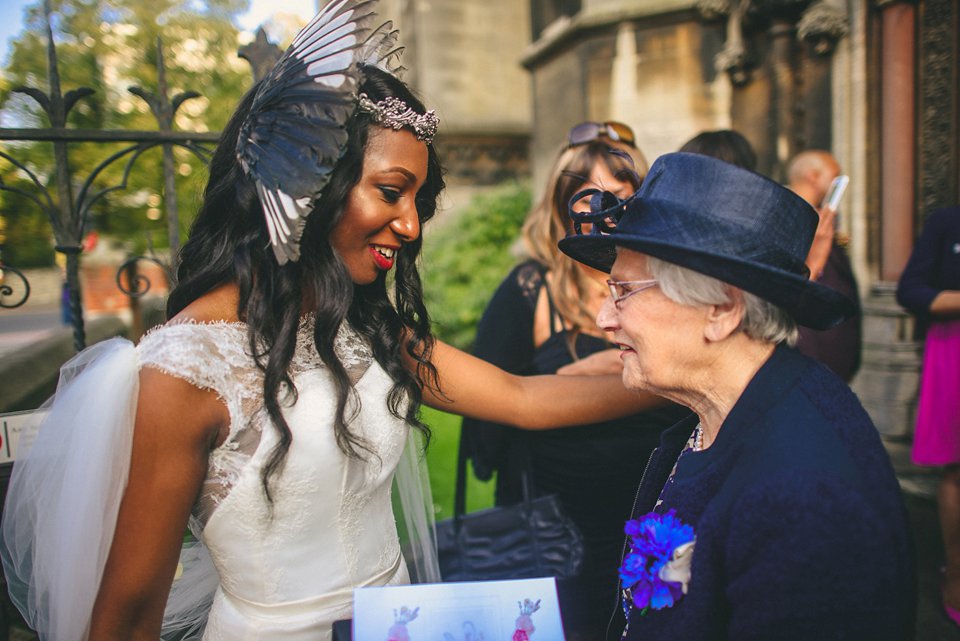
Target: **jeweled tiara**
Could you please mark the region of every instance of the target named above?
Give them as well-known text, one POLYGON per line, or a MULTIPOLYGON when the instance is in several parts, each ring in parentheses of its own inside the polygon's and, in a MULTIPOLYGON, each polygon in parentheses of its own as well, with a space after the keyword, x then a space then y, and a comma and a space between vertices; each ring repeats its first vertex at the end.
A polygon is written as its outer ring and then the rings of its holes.
POLYGON ((406 126, 412 129, 418 139, 428 144, 432 142, 438 128, 439 120, 434 110, 430 110, 423 114, 418 113, 411 108, 401 99, 391 96, 377 102, 372 101, 366 93, 360 93, 358 97, 358 108, 362 111, 371 115, 375 121, 384 127, 398 130, 406 126))

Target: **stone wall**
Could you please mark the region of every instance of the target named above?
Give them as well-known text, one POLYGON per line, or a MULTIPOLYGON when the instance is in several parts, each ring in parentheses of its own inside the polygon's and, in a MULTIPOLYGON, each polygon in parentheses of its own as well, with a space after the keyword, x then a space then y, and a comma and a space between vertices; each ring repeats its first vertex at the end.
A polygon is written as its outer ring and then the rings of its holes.
POLYGON ((530 80, 519 60, 530 39, 529 3, 510 0, 478 2, 458 0, 381 0, 381 12, 393 18, 405 48, 401 61, 407 69, 403 77, 439 116, 441 122, 436 144, 447 172, 446 180, 458 193, 458 201, 472 193, 472 189, 528 176, 530 171, 528 159, 529 136, 532 116, 530 80))
POLYGON ((382 13, 393 17, 406 49, 401 60, 408 69, 404 76, 441 118, 440 135, 483 134, 527 134, 531 121, 531 108, 529 78, 520 64, 520 57, 530 38, 529 2, 513 0, 469 1, 459 0, 381 0, 382 13))
POLYGON ((726 76, 715 73, 713 58, 722 45, 722 26, 701 22, 691 2, 629 3, 596 0, 584 3, 583 11, 572 19, 557 24, 527 50, 523 64, 530 70, 533 86, 534 114, 531 148, 535 191, 539 192, 571 125, 584 120, 619 120, 631 126, 638 136, 638 145, 650 162, 659 155, 675 150, 700 130, 730 127, 730 85, 726 76))

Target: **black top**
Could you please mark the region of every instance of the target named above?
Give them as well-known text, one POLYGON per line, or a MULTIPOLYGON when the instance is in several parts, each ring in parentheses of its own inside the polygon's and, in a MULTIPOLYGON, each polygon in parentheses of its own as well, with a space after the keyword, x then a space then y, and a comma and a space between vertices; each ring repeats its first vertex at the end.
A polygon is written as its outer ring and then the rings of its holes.
POLYGON ((857 314, 829 330, 818 330, 800 326, 797 348, 801 353, 825 364, 846 382, 850 383, 860 366, 862 343, 861 329, 862 316, 859 306, 858 286, 847 254, 843 247, 834 243, 820 279, 819 283, 839 292, 857 304, 857 314))
POLYGON ((897 299, 900 304, 912 313, 922 318, 926 318, 931 304, 940 292, 946 290, 960 290, 960 207, 936 210, 928 218, 900 279, 897 291, 897 299))
MULTIPOLYGON (((555 493, 583 533, 586 546, 584 580, 589 586, 587 610, 596 610, 596 619, 605 619, 615 599, 616 574, 623 542, 623 526, 629 515, 644 466, 662 431, 690 413, 686 408, 673 405, 609 422, 544 431, 525 431, 472 419, 464 419, 463 441, 479 479, 489 479, 493 471, 498 470, 496 499, 498 506, 521 501, 520 473, 529 459, 534 489, 538 495, 555 493)), ((538 349, 533 346, 534 312, 544 276, 543 268, 535 262, 527 262, 514 269, 497 289, 478 326, 474 354, 510 372, 523 375, 551 374, 574 360, 568 349, 568 332, 551 330, 551 335, 538 349)), ((574 347, 580 358, 612 346, 600 338, 579 334, 574 347)), ((556 314, 551 301, 551 316, 556 314)))

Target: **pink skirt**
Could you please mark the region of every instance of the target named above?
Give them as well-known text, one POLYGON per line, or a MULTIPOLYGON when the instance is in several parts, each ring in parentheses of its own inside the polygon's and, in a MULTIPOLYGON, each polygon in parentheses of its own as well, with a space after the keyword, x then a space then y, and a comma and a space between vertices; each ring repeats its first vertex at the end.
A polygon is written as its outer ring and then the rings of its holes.
POLYGON ((933 323, 927 333, 912 454, 913 462, 919 465, 936 466, 960 463, 960 320, 933 323))

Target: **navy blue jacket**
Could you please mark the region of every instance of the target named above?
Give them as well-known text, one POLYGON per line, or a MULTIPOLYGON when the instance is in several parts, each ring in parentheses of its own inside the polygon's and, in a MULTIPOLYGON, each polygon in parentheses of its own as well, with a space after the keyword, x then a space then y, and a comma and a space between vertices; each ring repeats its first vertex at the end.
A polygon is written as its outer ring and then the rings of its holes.
POLYGON ((928 216, 923 229, 900 279, 896 294, 899 304, 920 318, 925 318, 934 299, 944 290, 960 290, 960 207, 936 210, 928 216))
MULTIPOLYGON (((899 487, 875 427, 850 389, 827 368, 789 348, 778 347, 747 387, 725 421, 714 443, 707 450, 683 455, 659 512, 674 508, 680 520, 695 527, 696 543, 688 592, 675 606, 641 615, 632 609, 627 640, 638 640, 775 639, 859 639, 872 641, 913 638, 916 585, 912 546, 899 487)), ((666 431, 647 468, 636 498, 634 517, 650 512, 697 419, 692 416, 666 431)), ((616 612, 607 633, 608 640, 620 638, 624 616, 616 612)))

